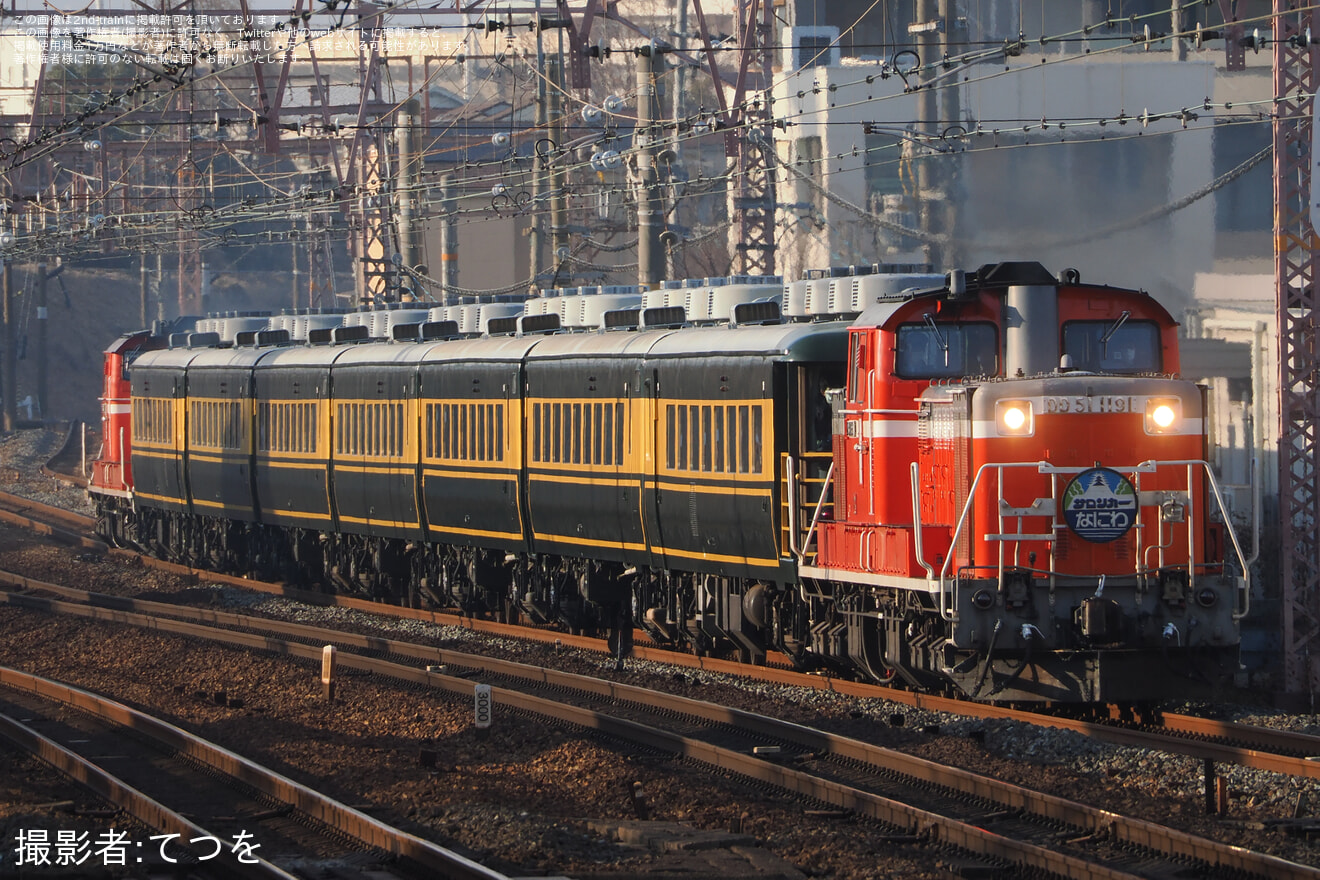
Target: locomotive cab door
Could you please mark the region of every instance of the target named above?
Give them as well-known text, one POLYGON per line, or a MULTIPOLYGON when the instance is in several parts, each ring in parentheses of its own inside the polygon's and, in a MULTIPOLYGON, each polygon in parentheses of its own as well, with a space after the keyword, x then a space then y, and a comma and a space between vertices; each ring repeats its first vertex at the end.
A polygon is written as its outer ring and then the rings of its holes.
POLYGON ((872 328, 850 329, 843 435, 836 440, 836 458, 842 462, 842 471, 835 483, 843 487, 843 497, 834 500, 841 519, 855 520, 874 516, 876 512, 871 480, 872 425, 870 393, 875 362, 876 334, 872 328))

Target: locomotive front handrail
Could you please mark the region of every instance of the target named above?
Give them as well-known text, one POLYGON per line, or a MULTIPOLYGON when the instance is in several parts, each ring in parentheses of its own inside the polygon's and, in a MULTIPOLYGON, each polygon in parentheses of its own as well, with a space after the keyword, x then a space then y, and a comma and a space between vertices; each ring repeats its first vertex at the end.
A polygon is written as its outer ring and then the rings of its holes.
MULTIPOLYGON (((1033 462, 989 462, 979 466, 969 489, 950 542, 951 548, 957 547, 972 508, 983 476, 988 469, 994 469, 1000 477, 1000 500, 1003 500, 1002 482, 1004 470, 1010 468, 1035 467, 1039 473, 1053 476, 1082 473, 1090 467, 1057 467, 1046 461, 1033 462)), ((1132 466, 1111 468, 1121 473, 1156 473, 1160 467, 1187 467, 1190 492, 1192 469, 1199 466, 1204 469, 1219 509, 1227 515, 1227 509, 1218 482, 1209 463, 1204 460, 1147 460, 1132 466)), ((1238 622, 1248 614, 1250 606, 1250 575, 1249 566, 1231 523, 1227 523, 1227 530, 1242 573, 1233 618, 1238 622)), ((945 558, 939 571, 938 608, 941 618, 952 621, 956 603, 953 586, 957 579, 948 577, 954 554, 950 552, 945 558)), ((997 576, 1002 580, 1004 572, 1003 554, 1001 550, 997 576)), ((918 484, 913 481, 914 509, 916 514, 918 484)), ((1034 536, 1023 534, 1021 539, 1030 539, 1034 536)), ((915 522, 919 530, 921 524, 918 517, 915 522)), ((1014 537, 1009 534, 994 537, 1014 537)), ((1195 568, 1189 559, 1189 569, 1195 568)), ((1056 486, 1051 494, 1058 494, 1056 486)))
POLYGON ((964 526, 976 497, 976 492, 983 475, 987 469, 993 468, 1002 473, 1002 468, 1015 467, 1040 467, 1043 474, 1045 468, 1050 467, 1047 461, 1033 462, 987 463, 980 465, 967 493, 967 497, 950 542, 950 550, 941 566, 939 578, 938 608, 941 618, 947 621, 953 621, 953 600, 951 595, 946 607, 946 592, 952 594, 952 589, 945 590, 948 571, 954 556, 953 549, 957 547, 964 526))
POLYGON ((1225 529, 1232 543, 1242 571, 1242 585, 1238 591, 1242 597, 1242 609, 1233 613, 1234 620, 1239 621, 1247 616, 1250 606, 1250 568, 1228 515, 1228 509, 1225 503, 1216 478, 1210 464, 1204 460, 1176 460, 1159 462, 1158 464, 1173 466, 1184 465, 1190 468, 1197 466, 1204 468, 1217 503, 1225 518, 1225 529))

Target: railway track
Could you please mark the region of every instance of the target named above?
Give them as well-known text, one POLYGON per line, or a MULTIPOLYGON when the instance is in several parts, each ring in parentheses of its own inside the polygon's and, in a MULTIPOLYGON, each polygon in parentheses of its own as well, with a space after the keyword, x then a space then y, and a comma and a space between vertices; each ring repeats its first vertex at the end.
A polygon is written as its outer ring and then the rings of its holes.
POLYGON ((288 880, 314 873, 379 880, 438 877, 460 880, 507 880, 506 876, 386 824, 166 722, 93 693, 13 669, 0 667, 0 736, 49 763, 151 829, 162 832, 145 840, 122 839, 128 863, 148 861, 161 870, 178 864, 216 876, 255 876, 288 880))
POLYGON ((340 665, 471 698, 474 677, 499 684, 493 699, 503 709, 595 729, 643 748, 656 749, 802 795, 837 809, 883 822, 900 835, 948 844, 988 863, 1073 877, 1113 878, 1172 876, 1192 862, 1201 877, 1320 878, 1318 870, 1026 789, 983 776, 801 726, 628 685, 408 643, 261 618, 96 595, 77 602, 6 593, 0 598, 19 606, 120 622, 318 661, 326 642, 341 646, 340 665))
MULTIPOLYGON (((1320 737, 1174 713, 1157 713, 1135 718, 1116 709, 1108 719, 1093 720, 927 695, 824 675, 802 673, 787 668, 754 666, 711 657, 699 657, 644 644, 635 645, 630 655, 636 659, 741 676, 770 683, 821 689, 857 698, 880 698, 921 709, 987 719, 1008 719, 1071 731, 1111 744, 1171 752, 1219 764, 1232 764, 1306 778, 1320 778, 1320 737)), ((448 626, 457 626, 496 636, 551 643, 603 653, 610 651, 605 639, 530 628, 368 600, 298 589, 286 585, 195 569, 116 548, 111 554, 140 561, 144 566, 192 579, 244 588, 319 606, 330 606, 448 626)), ((94 535, 92 518, 0 491, 0 521, 30 529, 65 544, 100 551, 108 549, 94 535)))

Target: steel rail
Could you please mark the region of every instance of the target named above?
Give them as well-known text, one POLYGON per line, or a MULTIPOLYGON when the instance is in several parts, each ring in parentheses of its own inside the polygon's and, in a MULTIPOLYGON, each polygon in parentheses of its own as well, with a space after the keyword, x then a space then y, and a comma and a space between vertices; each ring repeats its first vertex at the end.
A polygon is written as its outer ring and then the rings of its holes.
POLYGON ((129 728, 146 735, 168 748, 197 760, 368 845, 416 862, 439 876, 456 880, 509 880, 507 875, 494 871, 442 847, 390 826, 224 748, 151 716, 112 700, 72 686, 7 667, 0 667, 0 685, 29 692, 73 707, 112 725, 129 728))
MULTIPOLYGON (((735 773, 895 826, 978 855, 1007 860, 1022 866, 1082 880, 1137 880, 1136 875, 1012 839, 963 822, 711 744, 605 714, 498 687, 491 692, 495 703, 513 710, 531 713, 694 760, 720 770, 735 773)), ((34 609, 54 611, 267 651, 319 664, 322 648, 258 634, 224 631, 202 625, 130 612, 4 593, 0 595, 0 602, 34 609)), ((470 697, 474 685, 471 681, 368 657, 340 653, 337 665, 470 697)))
MULTIPOLYGON (((1320 761, 1304 759, 1320 757, 1320 736, 1282 731, 1171 714, 1162 715, 1165 728, 1192 736, 1203 736, 1259 745, 1292 754, 1276 754, 1262 749, 1168 737, 1155 731, 1134 730, 1109 724, 926 694, 772 666, 754 666, 735 661, 684 654, 663 648, 634 645, 631 655, 636 659, 753 678, 771 683, 824 690, 848 696, 885 699, 923 710, 990 719, 1012 719, 1047 727, 1066 729, 1110 744, 1172 751, 1203 759, 1303 777, 1320 778, 1320 761)), ((322 593, 195 568, 120 549, 110 549, 111 556, 139 561, 149 567, 190 578, 249 589, 321 606, 331 606, 467 629, 507 638, 551 640, 570 647, 599 652, 606 650, 601 639, 476 619, 450 613, 411 608, 335 594, 322 593)), ((104 544, 1 509, 0 520, 38 531, 60 541, 92 549, 104 549, 104 544)), ((0 500, 44 514, 48 510, 73 518, 81 516, 0 491, 0 500)), ((27 579, 0 574, 0 583, 27 584, 27 579)), ((65 589, 32 581, 33 588, 60 590, 65 589)))
POLYGON ((49 521, 52 520, 82 531, 91 532, 94 522, 91 518, 5 492, 0 492, 0 522, 19 527, 50 538, 58 543, 101 551, 106 549, 105 543, 98 539, 74 532, 49 521), (26 514, 34 513, 43 518, 38 520, 26 514))
MULTIPOLYGON (((1093 834, 1108 835, 1115 841, 1145 847, 1174 858, 1191 858, 1212 866, 1273 878, 1320 878, 1320 870, 1043 793, 870 744, 748 712, 633 686, 545 668, 318 627, 218 611, 188 608, 188 617, 249 629, 273 629, 318 643, 335 642, 343 646, 409 657, 426 663, 478 668, 493 673, 587 693, 598 697, 679 712, 713 723, 725 723, 831 755, 883 769, 1057 821, 1093 834)), ((369 658, 339 654, 339 662, 413 682, 441 686, 455 693, 470 694, 472 682, 369 658)), ((179 611, 179 606, 113 597, 97 597, 119 606, 108 611, 149 617, 179 611)), ((791 789, 849 809, 859 809, 853 802, 864 792, 838 795, 837 801, 814 792, 817 785, 831 786, 804 773, 791 789)), ((320 648, 277 640, 280 651, 314 660, 320 656, 320 648)), ((42 608, 53 600, 16 596, 42 608)), ((738 771, 774 784, 781 784, 759 772, 738 771)), ((202 636, 215 639, 217 632, 207 627, 202 636)), ((242 633, 245 639, 262 638, 242 633)))
POLYGON ((1161 713, 1161 728, 1190 736, 1202 736, 1241 742, 1248 742, 1282 752, 1303 756, 1312 763, 1320 763, 1320 736, 1287 730, 1277 730, 1234 722, 1179 714, 1161 713))
MULTIPOLYGON (((0 714, 0 736, 19 748, 43 761, 67 777, 83 785, 105 801, 121 809, 150 828, 188 840, 216 836, 100 767, 8 715, 0 714)), ((237 867, 218 862, 219 869, 238 876, 258 876, 284 880, 298 880, 295 876, 259 857, 256 863, 247 863, 240 875, 237 867)))

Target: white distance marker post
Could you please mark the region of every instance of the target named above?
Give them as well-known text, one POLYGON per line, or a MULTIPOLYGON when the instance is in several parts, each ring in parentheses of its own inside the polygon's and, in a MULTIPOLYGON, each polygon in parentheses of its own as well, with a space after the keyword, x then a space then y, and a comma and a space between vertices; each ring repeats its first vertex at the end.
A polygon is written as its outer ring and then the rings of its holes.
POLYGON ((484 684, 476 684, 474 690, 474 721, 478 737, 483 739, 489 735, 489 729, 492 722, 493 706, 492 689, 490 685, 484 684))
POLYGON ((322 657, 321 678, 323 689, 323 694, 326 700, 333 702, 335 694, 335 666, 337 650, 333 645, 326 645, 323 649, 322 657))

